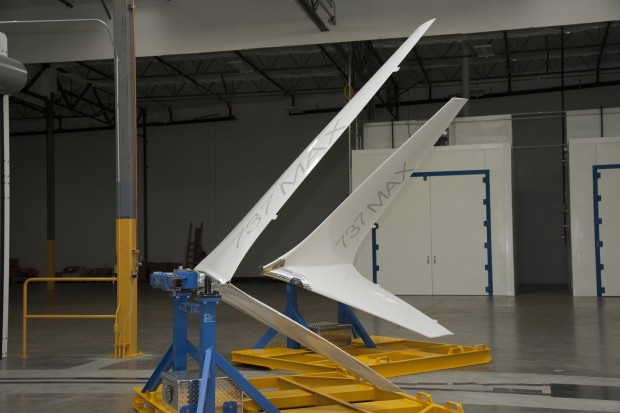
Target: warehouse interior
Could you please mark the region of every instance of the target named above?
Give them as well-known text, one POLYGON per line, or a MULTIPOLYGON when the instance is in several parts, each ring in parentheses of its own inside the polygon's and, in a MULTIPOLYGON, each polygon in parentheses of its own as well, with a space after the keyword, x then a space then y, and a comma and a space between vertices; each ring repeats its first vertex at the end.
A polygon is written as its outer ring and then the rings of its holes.
MULTIPOLYGON (((620 61, 620 5, 613 0, 475 1, 413 1, 287 0, 282 2, 166 0, 7 0, 0 4, 0 53, 27 70, 23 85, 16 91, 3 91, 3 215, 2 350, 0 362, 0 411, 98 412, 177 411, 154 408, 134 392, 149 380, 176 335, 176 311, 168 292, 150 286, 150 274, 195 267, 218 247, 289 165, 365 86, 420 24, 436 20, 294 193, 234 269, 233 285, 282 313, 293 303, 308 322, 340 322, 340 303, 302 288, 292 299, 290 285, 264 276, 264 267, 301 242, 454 96, 469 100, 365 237, 353 261, 358 272, 454 333, 433 339, 358 309, 354 313, 370 336, 455 345, 462 356, 386 377, 408 395, 430 394, 435 411, 496 412, 620 412, 619 344, 620 340, 620 61), (476 350, 490 350, 490 360, 475 359, 476 350), (73 314, 101 315, 100 319, 69 317, 73 314), (35 318, 46 313, 66 318, 35 318)), ((230 353, 253 348, 269 328, 225 303, 217 306, 215 349, 246 378, 279 377, 307 372, 239 361, 230 353)), ((388 411, 399 407, 377 408, 342 402, 334 408, 334 396, 318 396, 317 405, 278 409, 301 411, 388 411)), ((188 340, 202 343, 204 323, 189 316, 188 340)), ((275 339, 287 347, 287 338, 279 333, 275 339)))

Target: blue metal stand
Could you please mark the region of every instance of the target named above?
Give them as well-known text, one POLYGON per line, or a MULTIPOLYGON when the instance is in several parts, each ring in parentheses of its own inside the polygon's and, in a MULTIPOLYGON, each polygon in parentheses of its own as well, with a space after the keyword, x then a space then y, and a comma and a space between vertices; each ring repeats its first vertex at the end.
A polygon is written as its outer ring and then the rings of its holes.
POLYGON ((161 382, 161 374, 171 368, 173 371, 186 370, 188 352, 199 364, 199 375, 201 379, 196 413, 215 413, 215 366, 219 367, 231 379, 267 413, 279 413, 278 409, 270 402, 215 350, 215 335, 216 305, 222 299, 217 295, 197 296, 194 303, 188 301, 192 293, 174 292, 170 294, 174 301, 173 328, 173 342, 155 370, 143 388, 142 393, 149 391, 155 391, 161 382), (200 351, 187 339, 187 314, 197 315, 200 319, 200 351))
POLYGON ((376 346, 372 340, 370 336, 366 331, 361 323, 354 313, 350 306, 338 302, 338 323, 343 324, 351 324, 353 328, 355 336, 361 338, 365 344, 367 348, 376 348, 376 346))
MULTIPOLYGON (((361 337, 368 348, 376 348, 376 346, 360 322, 355 315, 352 309, 347 305, 338 302, 338 323, 351 324, 353 328, 356 337, 361 337)), ((305 327, 309 328, 298 309, 298 287, 287 283, 286 288, 287 306, 284 314, 305 327)), ((277 331, 273 329, 269 329, 257 343, 253 347, 254 350, 266 348, 269 343, 276 335, 277 331)), ((299 343, 287 337, 287 347, 291 349, 300 349, 299 343)))
MULTIPOLYGON (((298 311, 297 300, 298 293, 297 286, 286 283, 286 291, 287 305, 284 314, 293 320, 305 327, 308 328, 308 325, 303 318, 300 312, 298 311)), ((278 332, 271 327, 255 345, 252 349, 264 349, 275 336, 278 332)), ((300 347, 299 343, 287 337, 287 347, 293 349, 299 349, 300 347)))

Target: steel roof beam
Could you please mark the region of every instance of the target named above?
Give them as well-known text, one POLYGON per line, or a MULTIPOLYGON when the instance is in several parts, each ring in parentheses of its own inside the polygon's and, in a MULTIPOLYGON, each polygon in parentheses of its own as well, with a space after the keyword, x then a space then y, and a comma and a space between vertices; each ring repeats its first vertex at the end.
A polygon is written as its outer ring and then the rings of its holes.
POLYGON ((432 82, 430 77, 424 65, 422 60, 419 55, 417 51, 417 48, 414 48, 413 51, 414 56, 416 59, 419 65, 421 71, 427 84, 428 84, 428 98, 432 100, 432 82))
POLYGON ((29 90, 31 87, 40 77, 46 70, 50 68, 50 64, 43 64, 40 69, 26 84, 22 90, 25 91, 29 90))
POLYGON ((109 20, 112 20, 112 17, 110 12, 105 2, 105 0, 101 0, 101 4, 104 9, 109 20))
POLYGON ((596 83, 600 82, 600 69, 601 63, 609 34, 611 25, 611 21, 606 24, 604 35, 601 44, 600 49, 597 60, 596 67, 596 83))
POLYGON ((235 54, 239 57, 247 64, 250 66, 263 77, 282 91, 287 94, 291 94, 291 91, 283 87, 278 83, 274 80, 262 70, 260 69, 242 54, 238 51, 235 51, 235 54))
POLYGON ((325 32, 329 30, 316 11, 318 7, 319 3, 318 1, 304 0, 295 0, 301 9, 305 12, 307 16, 315 25, 321 32, 325 32))
POLYGON ((325 48, 324 46, 320 45, 319 46, 319 47, 321 51, 338 71, 342 77, 345 82, 346 83, 348 79, 348 76, 342 69, 335 60, 329 53, 325 48))
POLYGON ((511 77, 512 75, 512 71, 510 57, 509 43, 508 38, 507 32, 505 29, 503 32, 503 38, 505 50, 506 58, 506 70, 507 74, 508 90, 509 92, 512 91, 512 81, 511 77))
MULTIPOLYGON (((225 101, 221 96, 211 91, 212 88, 208 88, 197 81, 191 76, 190 76, 181 70, 164 60, 160 57, 155 57, 155 59, 161 63, 175 72, 179 74, 188 80, 198 88, 207 94, 210 94, 219 98, 225 101)), ((230 103, 226 101, 227 105, 230 103)))

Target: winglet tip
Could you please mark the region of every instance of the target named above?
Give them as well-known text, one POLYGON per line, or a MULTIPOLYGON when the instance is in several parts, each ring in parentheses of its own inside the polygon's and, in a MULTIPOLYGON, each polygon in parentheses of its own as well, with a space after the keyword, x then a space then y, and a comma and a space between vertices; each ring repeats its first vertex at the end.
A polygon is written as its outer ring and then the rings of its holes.
POLYGON ((437 338, 450 335, 451 335, 455 334, 453 333, 442 326, 438 324, 439 329, 440 330, 427 337, 432 338, 437 338))
POLYGON ((422 26, 425 28, 425 32, 436 20, 436 18, 431 18, 433 19, 428 20, 421 25, 422 26))

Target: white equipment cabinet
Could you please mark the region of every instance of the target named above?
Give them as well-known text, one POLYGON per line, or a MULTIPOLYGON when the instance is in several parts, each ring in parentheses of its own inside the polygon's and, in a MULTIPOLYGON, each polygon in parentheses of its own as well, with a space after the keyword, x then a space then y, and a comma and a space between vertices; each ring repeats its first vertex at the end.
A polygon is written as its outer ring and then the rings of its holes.
MULTIPOLYGON (((417 171, 377 222, 376 237, 377 283, 396 295, 484 295, 490 292, 500 295, 514 295, 514 279, 512 251, 512 218, 510 144, 485 144, 434 148, 417 171), (485 225, 490 221, 491 227, 485 225)), ((392 149, 361 150, 353 153, 353 186, 355 187, 391 154, 392 149)), ((371 236, 360 249, 356 263, 357 270, 369 279, 373 279, 372 242, 371 236)))
POLYGON ((486 220, 486 207, 483 201, 486 197, 486 185, 483 181, 484 173, 466 174, 455 172, 454 174, 428 175, 412 177, 405 195, 400 198, 396 207, 387 211, 378 221, 377 240, 379 247, 377 255, 379 265, 378 280, 389 291, 397 291, 401 294, 431 294, 435 295, 456 294, 475 295, 484 294, 488 285, 488 273, 487 268, 488 252, 485 247, 487 235, 486 220))
POLYGON ((571 218, 572 282, 574 296, 620 296, 620 137, 606 137, 604 138, 574 138, 569 140, 570 190, 571 218))
POLYGON ((597 191, 600 197, 598 202, 599 234, 599 246, 598 250, 600 262, 599 264, 600 270, 598 274, 602 288, 601 292, 605 295, 614 296, 620 296, 620 182, 620 164, 610 164, 594 169, 599 176, 598 180, 597 191))
POLYGON ((429 177, 431 213, 431 258, 433 281, 433 295, 452 294, 475 295, 485 294, 489 285, 489 274, 487 263, 489 255, 486 246, 487 231, 486 222, 486 207, 483 202, 486 198, 486 185, 481 174, 465 175, 456 174, 452 175, 429 177))

